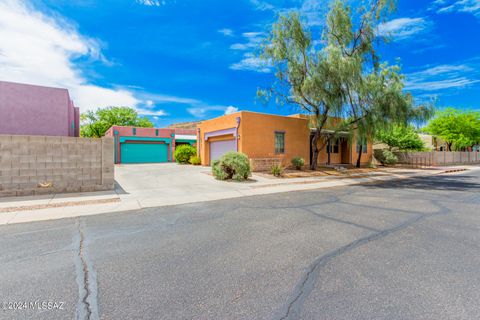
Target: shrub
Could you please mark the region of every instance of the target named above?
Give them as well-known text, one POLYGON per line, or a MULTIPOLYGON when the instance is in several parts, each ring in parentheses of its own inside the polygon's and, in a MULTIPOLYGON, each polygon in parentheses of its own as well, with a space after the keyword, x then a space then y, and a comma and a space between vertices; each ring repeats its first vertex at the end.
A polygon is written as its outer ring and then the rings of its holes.
POLYGON ((398 162, 398 158, 397 157, 394 153, 387 149, 382 149, 384 150, 375 150, 375 158, 383 164, 386 165, 393 165, 397 163, 398 162))
POLYGON ((189 163, 190 158, 195 155, 196 155, 197 152, 195 148, 190 145, 184 144, 186 145, 181 145, 175 148, 174 156, 177 163, 185 164, 189 163))
POLYGON ((294 157, 291 161, 292 164, 297 170, 301 170, 305 163, 304 159, 300 157, 294 157))
POLYGON ((271 167, 271 172, 274 176, 279 177, 283 175, 283 171, 284 171, 281 165, 276 164, 271 167))
POLYGON ((189 163, 193 165, 199 165, 201 164, 201 160, 198 156, 194 155, 195 156, 191 156, 189 160, 189 163))
POLYGON ((251 173, 250 164, 248 158, 245 154, 237 152, 228 152, 219 159, 215 160, 212 164, 212 172, 216 179, 223 180, 233 179, 239 181, 245 180, 249 177, 251 173))

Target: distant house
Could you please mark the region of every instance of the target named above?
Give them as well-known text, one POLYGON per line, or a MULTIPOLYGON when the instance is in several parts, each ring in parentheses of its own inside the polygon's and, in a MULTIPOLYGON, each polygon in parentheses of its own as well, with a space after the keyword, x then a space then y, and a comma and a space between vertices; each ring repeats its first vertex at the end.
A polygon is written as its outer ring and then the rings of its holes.
POLYGON ((75 107, 67 89, 47 87, 34 85, 0 81, 0 134, 19 135, 69 136, 74 137, 79 137, 79 108, 75 107))
POLYGON ((427 134, 419 134, 420 139, 422 140, 426 149, 434 151, 446 151, 447 149, 446 143, 440 138, 439 137, 427 134))
POLYGON ((177 146, 184 144, 189 144, 195 147, 197 142, 196 130, 189 129, 155 128, 146 128, 126 126, 113 126, 105 132, 105 136, 114 138, 114 159, 116 164, 149 163, 153 163, 170 162, 174 161, 174 153, 177 146))

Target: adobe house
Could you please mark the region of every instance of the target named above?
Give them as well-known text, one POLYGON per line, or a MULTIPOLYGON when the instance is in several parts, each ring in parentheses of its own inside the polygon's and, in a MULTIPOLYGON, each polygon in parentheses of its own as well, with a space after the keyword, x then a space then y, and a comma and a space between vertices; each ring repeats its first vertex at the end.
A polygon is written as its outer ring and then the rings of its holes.
POLYGON ((196 130, 191 129, 146 128, 126 126, 112 126, 105 134, 105 136, 114 138, 114 160, 116 164, 141 163, 151 163, 174 162, 174 157, 175 147, 184 144, 188 144, 195 146, 197 141, 196 130))
MULTIPOLYGON (((302 115, 283 116, 244 111, 231 114, 201 122, 197 127, 198 152, 203 165, 210 165, 212 161, 229 151, 237 151, 246 154, 251 160, 254 170, 268 170, 273 163, 280 163, 284 166, 290 166, 292 158, 301 157, 305 160, 306 166, 310 164, 312 158, 311 141, 315 129, 311 129, 309 125, 309 117, 302 115)), ((349 143, 349 133, 340 133, 340 138, 332 139, 333 130, 322 130, 322 137, 327 140, 327 146, 319 153, 318 164, 323 165, 333 165, 337 164, 352 165, 356 164, 359 149, 360 145, 349 143)), ((372 144, 369 142, 362 146, 361 165, 369 165, 372 158, 372 144)))
POLYGON ((74 137, 79 137, 79 108, 75 107, 67 89, 0 81, 0 134, 15 135, 67 136, 74 137))

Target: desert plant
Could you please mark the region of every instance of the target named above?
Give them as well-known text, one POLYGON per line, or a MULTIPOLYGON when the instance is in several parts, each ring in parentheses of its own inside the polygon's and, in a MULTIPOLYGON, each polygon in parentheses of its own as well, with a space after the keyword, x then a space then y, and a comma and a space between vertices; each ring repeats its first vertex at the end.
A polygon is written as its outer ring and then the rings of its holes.
POLYGON ((283 171, 284 171, 282 166, 278 164, 274 164, 271 168, 271 172, 274 176, 279 177, 283 175, 283 171))
POLYGON ((183 164, 187 164, 192 156, 196 155, 197 152, 195 148, 189 145, 181 145, 177 147, 176 146, 174 154, 175 160, 178 163, 183 164))
POLYGON ((398 162, 398 158, 397 157, 394 153, 387 149, 382 149, 384 150, 375 150, 374 154, 376 159, 381 163, 384 165, 394 165, 398 162))
POLYGON ((291 161, 292 165, 296 168, 294 169, 301 170, 305 163, 304 159, 300 157, 294 157, 291 161))
POLYGON ((248 158, 245 154, 237 152, 228 152, 219 159, 212 162, 212 173, 216 179, 220 180, 224 180, 233 179, 239 181, 246 180, 251 174, 250 164, 248 158))
POLYGON ((194 155, 195 156, 191 156, 189 160, 189 163, 193 165, 199 165, 201 164, 201 160, 198 156, 194 155))

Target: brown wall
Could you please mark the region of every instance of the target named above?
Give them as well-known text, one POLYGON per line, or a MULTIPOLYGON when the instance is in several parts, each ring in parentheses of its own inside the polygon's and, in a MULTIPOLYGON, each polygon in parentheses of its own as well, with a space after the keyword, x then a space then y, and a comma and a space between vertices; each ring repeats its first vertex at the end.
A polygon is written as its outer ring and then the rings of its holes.
POLYGON ((67 137, 33 136, 0 135, 0 196, 16 196, 40 194, 63 192, 77 192, 103 190, 112 190, 114 186, 114 151, 113 138, 93 139, 67 137), (52 187, 44 188, 38 184, 52 183, 52 187))

